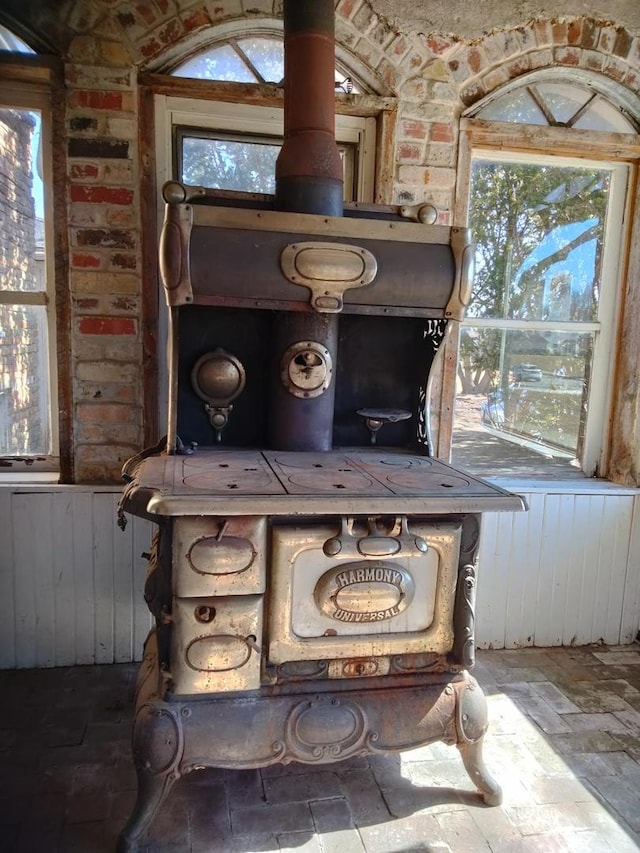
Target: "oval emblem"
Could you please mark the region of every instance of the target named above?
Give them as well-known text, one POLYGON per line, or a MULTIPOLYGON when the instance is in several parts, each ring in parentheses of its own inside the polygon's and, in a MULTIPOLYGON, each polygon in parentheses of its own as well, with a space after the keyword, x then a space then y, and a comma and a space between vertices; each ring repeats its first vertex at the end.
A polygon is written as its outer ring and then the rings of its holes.
POLYGON ((198 573, 216 576, 240 573, 247 570, 253 563, 256 553, 251 543, 246 539, 230 536, 226 536, 219 540, 214 537, 204 537, 196 541, 188 551, 187 558, 192 568, 198 573))
POLYGON ((372 623, 389 620, 406 610, 414 596, 414 583, 411 575, 403 566, 383 561, 367 560, 343 564, 340 568, 332 568, 320 577, 314 589, 314 598, 317 606, 324 614, 340 622, 355 623, 372 623))
POLYGON ((353 584, 339 589, 335 595, 336 606, 354 613, 394 608, 398 605, 403 596, 401 589, 393 583, 377 582, 373 581, 353 584))
POLYGON ((251 654, 251 648, 243 637, 231 635, 216 635, 218 636, 201 637, 191 642, 186 650, 186 661, 192 669, 202 672, 222 672, 240 668, 248 662, 251 654))

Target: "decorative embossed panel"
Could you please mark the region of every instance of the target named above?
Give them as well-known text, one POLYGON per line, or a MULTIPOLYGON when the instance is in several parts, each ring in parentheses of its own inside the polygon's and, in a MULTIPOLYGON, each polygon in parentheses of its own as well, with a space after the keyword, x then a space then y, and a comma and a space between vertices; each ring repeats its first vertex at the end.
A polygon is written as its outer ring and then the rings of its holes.
POLYGON ((174 593, 181 597, 248 594, 265 592, 265 580, 266 518, 232 517, 228 519, 221 517, 186 517, 177 519, 174 524, 173 552, 174 556, 174 593))
POLYGON ((448 652, 453 641, 452 613, 460 544, 460 525, 455 522, 388 520, 390 526, 387 536, 368 529, 367 523, 344 519, 341 525, 282 526, 274 528, 272 594, 269 615, 269 640, 268 659, 272 663, 323 658, 376 657, 401 653, 448 652))
POLYGON ((171 636, 171 692, 179 694, 198 694, 257 689, 260 685, 260 663, 263 616, 263 596, 236 596, 227 598, 173 599, 173 628, 171 636))

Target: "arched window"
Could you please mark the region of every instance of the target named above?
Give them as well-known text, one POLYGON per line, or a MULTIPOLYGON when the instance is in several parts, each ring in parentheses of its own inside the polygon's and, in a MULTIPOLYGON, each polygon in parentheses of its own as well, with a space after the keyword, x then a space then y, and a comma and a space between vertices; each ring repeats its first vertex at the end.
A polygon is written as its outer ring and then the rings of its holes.
POLYGON ((35 52, 21 39, 1 24, 0 26, 0 50, 4 51, 8 51, 16 53, 25 53, 32 54, 35 52))
POLYGON ((640 114, 640 102, 627 91, 609 84, 600 82, 578 70, 557 69, 553 72, 532 72, 525 83, 519 82, 501 88, 498 94, 487 98, 468 112, 469 116, 485 120, 606 132, 637 133, 638 124, 634 117, 640 114))
POLYGON ((456 462, 476 471, 538 478, 603 475, 606 470, 606 440, 613 383, 613 354, 626 247, 624 223, 630 195, 631 166, 640 153, 637 141, 639 103, 623 87, 576 70, 550 69, 522 77, 472 107, 461 121, 461 177, 458 216, 467 218, 476 242, 476 266, 472 297, 459 339, 452 455, 456 462))
MULTIPOLYGON (((168 115, 167 130, 170 134, 172 174, 168 175, 186 184, 208 186, 216 189, 271 194, 275 191, 275 164, 282 140, 283 118, 281 105, 261 106, 243 103, 240 95, 238 102, 193 100, 182 98, 165 98, 168 115)), ((236 83, 281 86, 284 72, 284 44, 281 30, 231 33, 173 68, 171 76, 211 81, 222 86, 236 83)), ((336 115, 336 138, 344 166, 344 192, 346 201, 371 201, 373 197, 373 168, 375 149, 375 119, 350 115, 336 115)), ((366 88, 340 60, 336 59, 336 91, 349 94, 361 94, 366 88)))
MULTIPOLYGON (((231 37, 223 43, 212 46, 177 66, 172 73, 176 76, 214 80, 253 83, 270 83, 282 86, 284 71, 284 48, 282 35, 251 35, 240 37, 231 37)), ((359 93, 364 91, 363 84, 354 80, 353 73, 347 71, 341 63, 337 62, 335 71, 336 89, 348 93, 359 93)))

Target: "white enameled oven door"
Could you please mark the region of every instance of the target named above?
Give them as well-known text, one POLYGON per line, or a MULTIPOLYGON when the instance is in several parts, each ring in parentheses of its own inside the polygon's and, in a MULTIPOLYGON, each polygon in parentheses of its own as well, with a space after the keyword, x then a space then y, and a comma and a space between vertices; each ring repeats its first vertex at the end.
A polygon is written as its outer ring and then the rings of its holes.
POLYGON ((363 524, 279 526, 273 528, 268 659, 271 663, 299 660, 381 656, 395 654, 429 652, 446 653, 453 644, 453 608, 460 542, 460 525, 456 522, 428 522, 403 519, 391 536, 372 533, 363 524))

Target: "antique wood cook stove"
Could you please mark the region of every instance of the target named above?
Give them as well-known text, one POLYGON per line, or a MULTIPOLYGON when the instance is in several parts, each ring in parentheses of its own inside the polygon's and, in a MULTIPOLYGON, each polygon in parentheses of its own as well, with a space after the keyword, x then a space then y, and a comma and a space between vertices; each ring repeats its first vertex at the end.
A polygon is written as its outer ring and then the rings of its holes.
POLYGON ((474 663, 474 599, 481 512, 523 509, 523 500, 455 469, 429 455, 428 379, 447 328, 461 319, 469 296, 472 254, 468 230, 434 225, 434 208, 342 207, 342 165, 334 142, 333 0, 285 0, 285 142, 277 165, 275 198, 230 195, 171 182, 164 187, 166 212, 159 262, 170 313, 168 434, 164 444, 127 462, 121 511, 151 519, 157 524, 144 594, 155 620, 139 675, 132 743, 139 784, 135 809, 119 840, 119 851, 132 851, 177 778, 202 767, 249 768, 294 761, 320 764, 372 752, 398 751, 438 740, 457 745, 468 773, 488 804, 498 804, 502 793, 482 761, 481 746, 487 723, 485 697, 468 670, 474 663))

